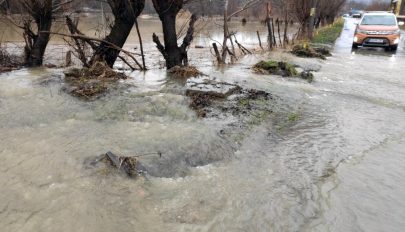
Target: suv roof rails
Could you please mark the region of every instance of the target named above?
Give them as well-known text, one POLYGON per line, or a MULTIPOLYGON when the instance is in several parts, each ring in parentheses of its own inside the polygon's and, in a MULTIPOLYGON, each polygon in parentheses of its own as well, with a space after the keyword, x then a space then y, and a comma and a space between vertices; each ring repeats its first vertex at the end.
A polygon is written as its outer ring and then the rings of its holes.
POLYGON ((391 11, 366 11, 363 13, 394 13, 391 11))

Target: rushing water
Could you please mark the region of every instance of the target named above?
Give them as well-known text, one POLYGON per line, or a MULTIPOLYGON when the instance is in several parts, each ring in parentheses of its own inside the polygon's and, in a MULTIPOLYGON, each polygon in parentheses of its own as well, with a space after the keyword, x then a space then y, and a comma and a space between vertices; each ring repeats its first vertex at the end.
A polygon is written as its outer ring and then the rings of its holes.
POLYGON ((403 73, 405 65, 405 51, 401 47, 395 55, 378 49, 367 49, 351 52, 352 21, 348 21, 349 29, 344 31, 334 50, 334 56, 325 61, 294 58, 290 54, 275 52, 269 56, 322 70, 315 74, 316 81, 310 84, 299 80, 255 75, 247 68, 264 55, 248 56, 240 60, 239 64, 220 70, 207 66, 212 58, 198 50, 190 51, 190 58, 196 52, 195 64, 203 71, 224 81, 240 83, 247 87, 265 90, 275 95, 274 112, 259 126, 253 128, 238 146, 218 137, 218 129, 226 122, 200 119, 188 108, 188 100, 183 94, 182 84, 168 79, 164 71, 153 69, 144 74, 133 73, 131 79, 121 83, 119 88, 104 98, 91 102, 83 102, 60 91, 62 83, 60 71, 41 69, 26 69, 0 75, 0 185, 0 231, 403 231, 405 214, 404 196, 405 106, 405 82, 403 73), (89 169, 84 166, 84 160, 110 150, 124 154, 158 152, 186 155, 197 153, 208 154, 220 161, 208 165, 166 173, 168 177, 148 177, 134 180, 89 169), (287 120, 292 113, 299 116, 297 121, 287 120))

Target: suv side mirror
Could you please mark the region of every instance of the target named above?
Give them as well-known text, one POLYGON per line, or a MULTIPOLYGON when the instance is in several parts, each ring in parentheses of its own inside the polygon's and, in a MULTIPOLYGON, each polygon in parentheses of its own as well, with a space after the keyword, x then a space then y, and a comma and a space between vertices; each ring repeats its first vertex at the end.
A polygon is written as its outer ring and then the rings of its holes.
POLYGON ((402 22, 398 22, 399 27, 400 26, 404 26, 405 24, 405 23, 401 21, 402 22))

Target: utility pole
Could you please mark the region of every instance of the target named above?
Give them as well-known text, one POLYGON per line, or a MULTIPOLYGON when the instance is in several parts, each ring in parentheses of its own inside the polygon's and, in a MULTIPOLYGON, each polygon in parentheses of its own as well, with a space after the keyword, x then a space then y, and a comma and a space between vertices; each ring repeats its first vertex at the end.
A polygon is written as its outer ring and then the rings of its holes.
POLYGON ((311 4, 310 15, 308 29, 308 38, 311 39, 313 38, 313 32, 315 21, 316 14, 317 0, 311 0, 311 4))

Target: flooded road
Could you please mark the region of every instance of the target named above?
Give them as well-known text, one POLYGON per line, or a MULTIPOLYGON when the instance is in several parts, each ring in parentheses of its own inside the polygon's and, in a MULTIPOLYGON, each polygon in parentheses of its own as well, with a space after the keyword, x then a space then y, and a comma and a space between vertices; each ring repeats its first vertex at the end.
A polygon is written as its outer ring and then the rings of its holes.
MULTIPOLYGON (((334 56, 325 61, 297 58, 283 52, 274 52, 269 56, 320 70, 315 75, 315 82, 311 84, 297 79, 288 79, 253 74, 248 68, 265 55, 246 56, 236 65, 223 69, 210 68, 211 57, 202 54, 194 63, 204 72, 221 80, 239 83, 246 87, 264 90, 274 94, 273 111, 260 125, 251 127, 242 141, 223 139, 218 132, 228 120, 200 119, 189 108, 182 84, 172 80, 161 69, 153 69, 144 74, 133 73, 130 79, 121 83, 121 87, 102 99, 91 102, 83 102, 60 91, 62 84, 61 71, 41 69, 22 70, 0 75, 0 186, 0 231, 219 231, 404 231, 405 206, 403 201, 405 194, 405 83, 404 74, 405 60, 404 39, 396 54, 377 49, 361 49, 355 52, 350 51, 354 25, 351 19, 335 47, 334 56), (167 170, 162 177, 148 176, 135 181, 118 174, 109 174, 86 168, 84 161, 109 150, 123 154, 145 153, 159 151, 167 155, 190 157, 194 154, 207 154, 205 158, 219 161, 189 169, 167 170)), ((179 164, 185 160, 179 157, 179 164)))

